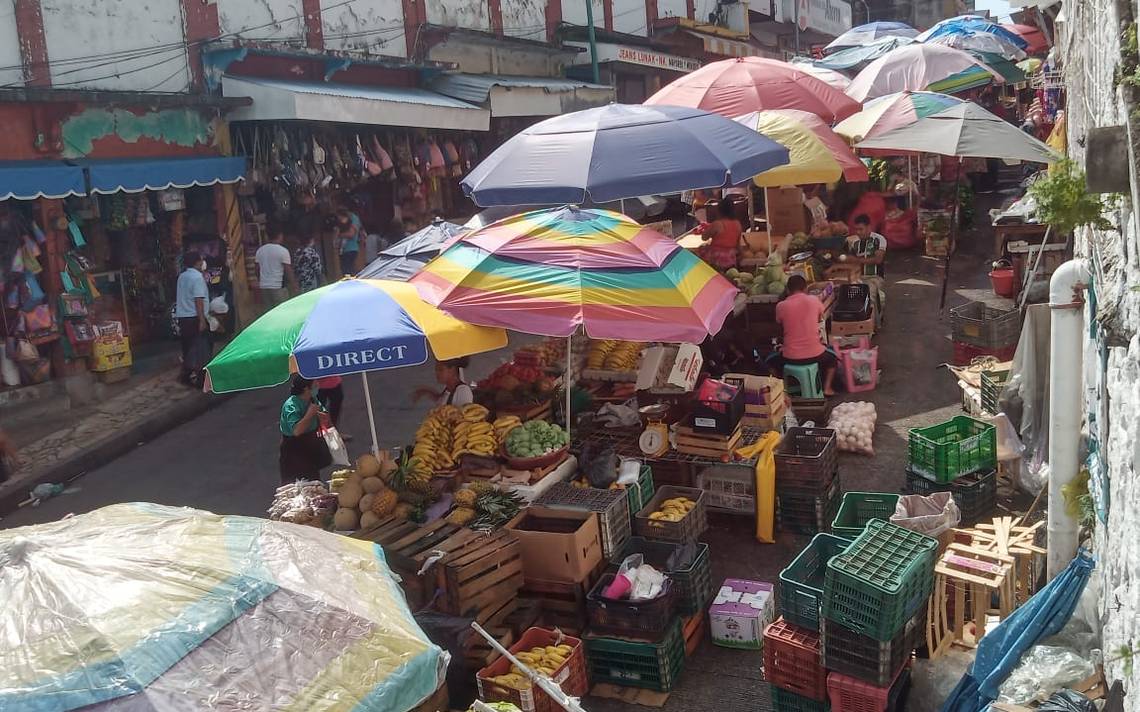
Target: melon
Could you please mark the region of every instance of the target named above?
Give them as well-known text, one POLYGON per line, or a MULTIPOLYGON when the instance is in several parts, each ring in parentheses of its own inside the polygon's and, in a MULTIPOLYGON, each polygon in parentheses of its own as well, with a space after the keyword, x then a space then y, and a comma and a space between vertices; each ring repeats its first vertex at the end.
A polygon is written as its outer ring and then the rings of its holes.
POLYGON ((358 513, 355 509, 340 507, 334 515, 333 522, 334 530, 348 532, 355 531, 359 525, 359 518, 358 513))
POLYGON ((380 523, 381 520, 379 516, 370 511, 365 511, 360 518, 360 530, 368 529, 373 527, 380 523))
POLYGON ((338 493, 338 502, 341 507, 351 508, 355 508, 364 494, 364 491, 359 481, 353 478, 344 483, 338 493))
POLYGON ((370 511, 372 508, 372 504, 377 495, 375 494, 364 494, 361 498, 358 503, 360 511, 370 511))
POLYGON ((383 482, 377 477, 367 477, 361 480, 361 485, 365 494, 374 494, 384 488, 383 482))
POLYGON ((729 279, 735 280, 740 274, 740 271, 736 268, 730 268, 725 272, 725 276, 729 279))
POLYGON ((360 473, 363 478, 368 478, 377 476, 380 472, 380 463, 378 459, 370 453, 365 453, 358 457, 356 464, 356 470, 360 473))

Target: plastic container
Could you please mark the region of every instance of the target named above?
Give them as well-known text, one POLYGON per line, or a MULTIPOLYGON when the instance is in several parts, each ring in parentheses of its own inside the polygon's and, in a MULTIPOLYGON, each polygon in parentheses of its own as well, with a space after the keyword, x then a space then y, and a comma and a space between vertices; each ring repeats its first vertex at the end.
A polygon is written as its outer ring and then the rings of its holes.
POLYGON ((630 519, 628 505, 629 500, 626 491, 576 487, 567 482, 560 482, 553 485, 532 503, 536 506, 594 512, 598 514, 598 518, 603 554, 608 559, 612 558, 621 548, 631 535, 630 519))
POLYGON ((818 631, 828 561, 850 547, 851 541, 829 534, 817 534, 795 559, 781 572, 777 599, 780 613, 787 623, 818 631))
POLYGON ((846 392, 855 393, 872 391, 877 387, 878 379, 878 367, 877 363, 878 346, 864 349, 849 349, 842 352, 840 362, 846 392))
POLYGON ((877 519, 868 523, 863 533, 842 553, 828 561, 825 576, 822 615, 856 633, 889 642, 925 603, 932 588, 934 557, 939 545, 937 540, 877 519))
POLYGON ((755 515, 755 475, 754 468, 750 466, 725 465, 707 467, 698 473, 696 485, 707 493, 707 505, 710 509, 721 510, 731 513, 751 515, 755 515))
POLYGON ((877 687, 855 678, 837 673, 830 673, 827 682, 831 707, 834 712, 896 712, 905 708, 906 694, 909 688, 910 678, 910 669, 904 667, 889 687, 877 687))
POLYGON ((831 703, 813 700, 782 689, 773 685, 769 685, 772 708, 775 712, 828 712, 831 703))
POLYGON ((984 411, 995 415, 1001 412, 999 402, 1001 393, 1010 376, 1010 369, 983 371, 980 376, 980 392, 981 404, 984 411))
POLYGON ((883 493, 847 492, 843 496, 840 506, 831 526, 831 534, 853 539, 862 533, 867 523, 873 519, 888 520, 894 513, 899 499, 898 495, 883 493))
POLYGON ((678 681, 684 666, 685 652, 680 620, 675 620, 671 625, 664 639, 659 642, 652 642, 609 638, 589 632, 583 635, 587 654, 590 677, 594 683, 609 683, 623 686, 643 688, 663 692, 670 692, 678 681))
POLYGON ((706 494, 702 489, 666 485, 661 487, 647 505, 634 516, 634 533, 648 539, 678 542, 694 542, 707 528, 706 494), (696 502, 696 506, 678 522, 650 519, 650 514, 659 510, 661 503, 678 497, 685 497, 696 502))
MULTIPOLYGON (((508 650, 512 653, 525 652, 535 647, 564 644, 569 645, 574 649, 572 653, 551 677, 567 695, 581 696, 587 693, 589 688, 585 651, 581 639, 561 635, 543 628, 529 628, 508 650)), ((490 679, 510 672, 511 662, 505 657, 501 657, 478 672, 476 676, 480 700, 488 702, 510 702, 526 712, 556 712, 562 709, 558 704, 537 686, 524 690, 517 690, 494 682, 490 679)))
POLYGON ((928 428, 914 428, 909 431, 908 446, 909 470, 941 484, 949 483, 962 475, 996 469, 996 430, 993 425, 967 416, 956 416, 948 421, 928 428))
POLYGON ((936 492, 950 491, 961 513, 960 526, 971 526, 987 519, 996 507, 997 501, 997 470, 971 473, 958 478, 949 484, 939 484, 908 469, 906 475, 907 491, 913 494, 928 496, 936 492))
POLYGON ((985 348, 957 341, 953 341, 953 365, 968 366, 975 358, 986 357, 992 357, 1001 363, 1014 359, 1017 347, 1017 342, 1006 346, 991 348, 985 348))
POLYGON ((880 687, 888 687, 896 677, 900 669, 907 664, 918 642, 925 632, 926 610, 925 605, 895 637, 888 641, 881 641, 854 632, 825 618, 820 621, 821 658, 825 669, 846 675, 880 687))
POLYGON ((776 487, 778 491, 790 491, 806 494, 816 494, 825 490, 837 468, 838 454, 835 430, 823 428, 794 427, 788 429, 775 453, 776 487))
POLYGON ((629 510, 631 517, 635 513, 639 511, 652 499, 655 489, 651 466, 642 463, 638 479, 636 486, 627 486, 626 490, 629 502, 629 510))
POLYGON ((1016 343, 1020 335, 1020 314, 1017 309, 1009 310, 998 309, 983 302, 972 302, 955 308, 950 309, 950 316, 953 340, 983 348, 997 348, 1016 343))
POLYGON ((690 543, 680 544, 649 540, 642 537, 633 537, 625 543, 618 555, 611 559, 611 564, 616 567, 628 556, 635 553, 642 554, 645 562, 668 576, 672 582, 677 601, 678 615, 687 616, 703 611, 714 594, 711 573, 711 558, 708 545, 703 543, 690 543))
POLYGON ((789 494, 782 492, 778 494, 779 522, 782 530, 803 534, 811 535, 828 531, 839 509, 841 492, 840 479, 837 473, 822 496, 809 496, 789 494))
POLYGON ((817 631, 792 625, 780 618, 765 628, 763 649, 765 676, 769 683, 783 689, 808 698, 822 702, 827 701, 827 671, 821 663, 820 635, 817 631))
POLYGON ((591 630, 598 632, 624 636, 642 637, 655 640, 664 637, 675 617, 677 600, 672 581, 666 578, 660 595, 656 598, 644 601, 612 600, 604 597, 603 593, 614 580, 615 574, 608 573, 603 575, 587 596, 587 611, 591 630))
POLYGON ((859 322, 870 318, 872 314, 871 292, 869 285, 861 283, 849 283, 835 286, 835 303, 832 313, 832 322, 859 322))
POLYGON ((989 274, 994 293, 998 296, 1012 299, 1016 296, 1019 290, 1014 270, 1010 268, 993 269, 989 274))

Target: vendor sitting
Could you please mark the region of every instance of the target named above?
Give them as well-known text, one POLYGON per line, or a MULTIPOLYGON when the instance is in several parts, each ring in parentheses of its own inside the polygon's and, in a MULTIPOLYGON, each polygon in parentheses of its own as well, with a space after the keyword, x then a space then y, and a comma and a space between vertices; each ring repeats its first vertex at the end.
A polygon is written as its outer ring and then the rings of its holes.
POLYGON ((861 214, 854 218, 854 234, 848 238, 847 247, 849 254, 846 260, 862 266, 860 281, 869 285, 875 309, 877 323, 881 323, 884 301, 883 288, 884 284, 883 273, 883 265, 886 253, 887 242, 884 236, 872 231, 869 216, 861 214))
POLYGON ((782 327, 783 339, 781 350, 769 357, 768 363, 782 375, 784 364, 817 364, 822 371, 824 394, 828 396, 834 395, 833 383, 838 362, 835 354, 825 347, 821 340, 820 323, 824 320, 825 311, 823 303, 815 296, 806 292, 807 282, 803 276, 791 275, 786 284, 787 297, 776 306, 776 321, 782 327))
POLYGON ((705 229, 701 236, 711 242, 704 248, 702 256, 706 262, 719 269, 733 268, 737 266, 738 249, 741 243, 742 233, 741 223, 735 216, 734 206, 732 200, 723 200, 713 206, 711 200, 707 207, 710 218, 714 218, 705 229))

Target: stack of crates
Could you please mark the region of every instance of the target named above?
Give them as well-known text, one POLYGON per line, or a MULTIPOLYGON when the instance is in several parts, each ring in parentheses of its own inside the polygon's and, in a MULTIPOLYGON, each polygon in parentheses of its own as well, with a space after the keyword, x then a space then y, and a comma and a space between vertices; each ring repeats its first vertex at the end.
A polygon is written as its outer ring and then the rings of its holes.
POLYGON ((794 710, 826 710, 828 702, 827 671, 822 665, 820 636, 818 631, 793 625, 781 617, 765 628, 763 648, 765 678, 768 682, 774 709, 778 712, 788 712, 794 710))
POLYGON ((988 517, 996 505, 997 483, 996 469, 997 461, 996 428, 991 424, 966 416, 958 416, 931 427, 910 429, 908 439, 907 490, 913 494, 928 495, 941 491, 950 491, 961 512, 961 525, 970 526, 988 517))
POLYGON ((631 520, 629 508, 630 495, 626 491, 615 489, 580 488, 566 482, 558 482, 534 500, 533 505, 553 508, 595 512, 598 516, 603 556, 608 559, 615 555, 631 536, 631 520))
POLYGON ((925 607, 932 588, 937 540, 874 518, 845 549, 828 560, 824 577, 820 626, 821 656, 823 667, 829 671, 827 686, 831 708, 837 712, 848 710, 879 712, 902 708, 905 689, 909 682, 908 665, 919 638, 925 630, 925 607))
POLYGON ((776 487, 781 528, 789 532, 810 535, 828 531, 840 502, 840 484, 838 474, 838 450, 835 430, 825 428, 793 427, 788 430, 775 453, 776 487))
POLYGON ((996 308, 983 302, 971 302, 950 310, 955 365, 967 365, 975 358, 983 356, 994 356, 1000 361, 1008 361, 1013 358, 1021 331, 1020 311, 1016 309, 1008 310, 996 308))

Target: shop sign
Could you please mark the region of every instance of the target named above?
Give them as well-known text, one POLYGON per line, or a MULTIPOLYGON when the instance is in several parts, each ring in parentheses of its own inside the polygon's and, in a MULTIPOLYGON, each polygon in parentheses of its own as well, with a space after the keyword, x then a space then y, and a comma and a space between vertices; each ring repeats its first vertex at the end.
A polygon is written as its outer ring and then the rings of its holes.
POLYGON ((299 372, 307 378, 319 378, 338 375, 346 375, 368 370, 376 370, 421 364, 427 362, 426 343, 422 339, 394 345, 345 344, 350 347, 342 351, 309 352, 300 348, 295 354, 299 372))
MULTIPOLYGON (((605 43, 597 43, 597 50, 598 62, 619 62, 685 73, 701 68, 701 60, 668 54, 644 48, 605 43)), ((586 47, 587 51, 579 54, 575 59, 575 64, 587 64, 591 61, 588 49, 584 43, 567 43, 575 46, 586 47)))
POLYGON ((813 30, 827 35, 838 36, 850 29, 852 21, 852 12, 850 3, 845 0, 774 0, 773 5, 775 21, 792 24, 798 20, 801 30, 813 30))

